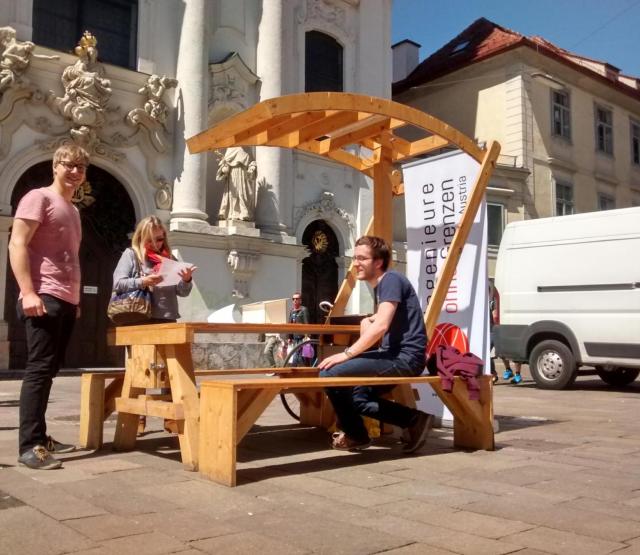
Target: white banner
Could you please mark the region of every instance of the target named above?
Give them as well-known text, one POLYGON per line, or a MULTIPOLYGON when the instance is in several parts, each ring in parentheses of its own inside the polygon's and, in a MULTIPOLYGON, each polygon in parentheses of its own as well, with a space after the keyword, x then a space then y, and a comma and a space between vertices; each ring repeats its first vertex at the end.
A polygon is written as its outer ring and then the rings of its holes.
MULTIPOLYGON (((460 221, 481 166, 472 157, 461 151, 411 163, 403 166, 407 233, 407 276, 418 293, 423 310, 427 308, 437 279, 443 268, 457 225, 460 221)), ((429 339, 429 350, 440 344, 452 345, 462 352, 470 351, 485 360, 485 372, 490 373, 489 344, 486 206, 484 201, 477 213, 444 302, 436 329, 429 339)), ((453 417, 429 386, 421 384, 418 388, 420 395, 417 407, 448 421, 453 417)))

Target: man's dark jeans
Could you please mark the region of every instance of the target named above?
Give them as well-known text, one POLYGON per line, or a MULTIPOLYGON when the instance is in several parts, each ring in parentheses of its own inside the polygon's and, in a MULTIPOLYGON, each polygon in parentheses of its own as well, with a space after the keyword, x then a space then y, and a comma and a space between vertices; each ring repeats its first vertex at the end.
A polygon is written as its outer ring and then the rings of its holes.
POLYGON ((19 453, 22 454, 36 445, 45 445, 47 435, 45 416, 53 379, 57 374, 64 359, 65 352, 76 318, 76 306, 52 296, 43 294, 41 297, 48 313, 40 317, 26 317, 22 309, 22 301, 18 299, 17 308, 18 316, 25 324, 27 351, 27 362, 20 395, 19 453))
MULTIPOLYGON (((360 386, 354 387, 327 388, 326 392, 334 408, 340 427, 349 438, 358 441, 367 441, 368 434, 361 415, 367 416, 405 429, 414 424, 420 411, 386 399, 380 398, 381 394, 388 392, 394 386, 380 386, 376 387, 360 386)), ((392 357, 385 352, 376 350, 366 352, 342 363, 320 372, 320 377, 346 377, 391 376, 408 377, 420 375, 423 371, 425 364, 413 363, 396 357, 392 357)))

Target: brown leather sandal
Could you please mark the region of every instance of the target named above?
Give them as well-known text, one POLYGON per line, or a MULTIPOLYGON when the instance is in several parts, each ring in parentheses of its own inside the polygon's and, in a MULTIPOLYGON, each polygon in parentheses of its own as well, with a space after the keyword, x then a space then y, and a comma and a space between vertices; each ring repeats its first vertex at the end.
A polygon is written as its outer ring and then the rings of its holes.
POLYGON ((333 449, 344 451, 360 451, 368 448, 371 444, 371 440, 359 441, 351 439, 343 432, 337 432, 332 435, 330 444, 333 449))

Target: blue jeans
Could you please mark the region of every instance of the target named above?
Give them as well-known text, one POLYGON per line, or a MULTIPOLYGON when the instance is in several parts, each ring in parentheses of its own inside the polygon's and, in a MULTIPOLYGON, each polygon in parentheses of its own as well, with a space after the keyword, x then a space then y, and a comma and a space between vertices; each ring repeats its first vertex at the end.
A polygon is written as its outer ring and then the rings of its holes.
MULTIPOLYGON (((340 427, 349 438, 358 441, 368 441, 368 434, 361 415, 403 428, 409 427, 415 423, 420 411, 380 397, 380 395, 389 392, 394 386, 360 386, 354 387, 327 388, 326 392, 334 408, 340 427)), ((320 372, 320 377, 346 377, 389 376, 410 377, 419 375, 423 372, 424 364, 413 363, 390 355, 385 352, 376 350, 367 352, 342 363, 320 372)))

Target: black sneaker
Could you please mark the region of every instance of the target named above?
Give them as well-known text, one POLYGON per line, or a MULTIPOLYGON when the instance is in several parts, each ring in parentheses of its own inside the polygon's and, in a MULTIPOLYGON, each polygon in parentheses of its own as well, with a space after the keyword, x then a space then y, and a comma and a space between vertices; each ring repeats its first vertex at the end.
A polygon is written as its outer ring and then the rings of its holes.
POLYGON ((73 452, 76 448, 75 445, 65 444, 57 441, 50 436, 47 436, 45 447, 50 453, 56 453, 61 454, 73 452))
POLYGON ((415 424, 407 429, 409 439, 402 449, 404 453, 408 454, 413 453, 425 445, 427 438, 433 422, 433 415, 421 412, 420 411, 415 424))
POLYGON ((40 445, 37 445, 19 456, 18 461, 21 464, 35 470, 44 470, 57 469, 62 466, 62 462, 54 458, 44 446, 40 445))

